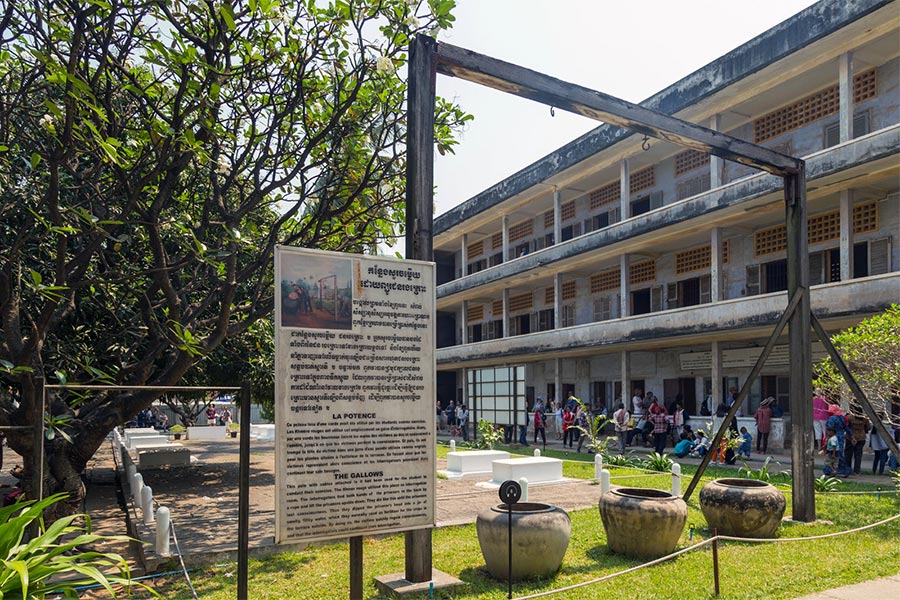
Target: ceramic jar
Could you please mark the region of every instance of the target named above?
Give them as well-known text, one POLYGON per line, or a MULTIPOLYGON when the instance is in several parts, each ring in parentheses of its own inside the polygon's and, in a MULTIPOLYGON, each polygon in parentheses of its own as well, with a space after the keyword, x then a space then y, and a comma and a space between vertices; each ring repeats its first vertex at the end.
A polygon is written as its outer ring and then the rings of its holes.
POLYGON ((739 537, 764 538, 773 537, 780 523, 786 508, 786 501, 782 492, 770 484, 758 480, 735 478, 722 478, 707 484, 700 492, 699 500, 701 509, 711 529, 715 529, 721 534, 739 537))
MULTIPOLYGON (((571 520, 563 509, 547 504, 523 502, 513 505, 512 518, 512 581, 550 576, 558 571, 568 546, 571 530, 571 520)), ((509 517, 506 504, 499 504, 483 511, 477 516, 476 527, 480 547, 488 570, 493 577, 506 581, 509 574, 509 517)))
POLYGON ((674 550, 683 531, 687 518, 687 505, 681 498, 660 490, 639 488, 617 488, 602 496, 599 502, 599 508, 606 533, 608 546, 613 552, 634 558, 647 559, 656 558, 670 553, 674 550))

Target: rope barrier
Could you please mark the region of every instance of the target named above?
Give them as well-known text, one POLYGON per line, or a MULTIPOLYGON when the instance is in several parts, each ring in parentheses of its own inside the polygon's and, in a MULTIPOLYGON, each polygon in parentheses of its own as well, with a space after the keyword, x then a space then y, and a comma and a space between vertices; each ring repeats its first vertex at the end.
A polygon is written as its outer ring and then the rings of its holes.
POLYGON ((583 582, 564 587, 519 597, 514 600, 529 600, 561 593, 609 580, 629 573, 665 562, 686 553, 710 544, 717 540, 760 543, 774 543, 817 540, 843 536, 871 529, 899 519, 900 513, 893 516, 871 524, 844 531, 814 536, 793 538, 771 538, 767 539, 751 538, 744 538, 732 536, 719 535, 711 537, 696 544, 654 560, 628 569, 583 582))

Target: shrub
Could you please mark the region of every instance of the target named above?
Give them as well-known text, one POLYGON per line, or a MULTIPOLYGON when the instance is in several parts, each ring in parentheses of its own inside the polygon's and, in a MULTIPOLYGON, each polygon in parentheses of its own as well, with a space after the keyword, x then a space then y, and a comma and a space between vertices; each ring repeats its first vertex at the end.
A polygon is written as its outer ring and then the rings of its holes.
MULTIPOLYGON (((117 597, 112 585, 123 585, 128 593, 132 584, 128 563, 118 554, 78 550, 83 546, 105 540, 130 540, 125 536, 103 536, 91 534, 90 516, 81 514, 63 516, 44 529, 43 511, 65 498, 67 494, 57 494, 39 502, 27 501, 0 508, 0 598, 15 598, 42 599, 48 594, 62 594, 67 598, 78 598, 77 587, 99 583, 113 598, 117 597), (25 542, 26 532, 38 523, 43 533, 25 542), (119 575, 109 577, 101 571, 114 568, 119 575)), ((156 596, 156 592, 142 584, 134 583, 156 596)))
POLYGON ((841 480, 835 477, 830 477, 822 475, 814 480, 814 488, 816 492, 835 492, 841 483, 841 480))
POLYGON ((670 459, 666 453, 660 454, 655 452, 650 454, 647 458, 640 462, 640 466, 644 468, 652 471, 667 472, 671 471, 672 465, 675 463, 670 459))
POLYGON ((494 424, 485 420, 479 420, 477 425, 478 431, 478 437, 475 446, 480 449, 485 449, 490 450, 503 439, 503 434, 501 430, 497 428, 494 424))

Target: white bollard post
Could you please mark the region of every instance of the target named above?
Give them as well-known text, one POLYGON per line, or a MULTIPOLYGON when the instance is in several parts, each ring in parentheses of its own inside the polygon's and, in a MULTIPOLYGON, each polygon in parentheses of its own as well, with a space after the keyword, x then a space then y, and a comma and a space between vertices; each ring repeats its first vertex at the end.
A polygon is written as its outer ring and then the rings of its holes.
POLYGON ((456 441, 454 440, 450 440, 450 450, 451 452, 455 452, 456 450, 456 441))
POLYGON ((162 556, 167 556, 170 554, 169 543, 170 537, 169 533, 170 521, 170 512, 168 508, 163 506, 159 508, 156 514, 157 518, 156 523, 156 542, 155 547, 156 553, 162 556))
POLYGON ((601 454, 597 453, 594 458, 595 468, 595 480, 599 480, 601 476, 603 469, 603 462, 601 454))
POLYGON ((528 482, 527 478, 521 477, 518 481, 520 485, 522 492, 520 500, 522 502, 528 502, 528 482))
POLYGON ((139 473, 135 473, 133 479, 132 492, 133 496, 132 498, 133 502, 136 507, 141 507, 141 493, 143 486, 143 476, 139 473))
POLYGON ((610 471, 603 469, 600 474, 601 497, 610 491, 610 471))
POLYGON ((148 525, 154 522, 153 506, 152 502, 153 502, 152 488, 146 485, 142 488, 141 495, 141 507, 143 518, 143 522, 148 525))
POLYGON ((681 497, 681 469, 680 464, 674 463, 672 466, 672 495, 677 497, 681 497))
POLYGON ((130 456, 127 456, 127 450, 126 452, 127 459, 124 461, 125 467, 126 481, 130 488, 133 484, 134 476, 137 471, 134 463, 130 460, 130 456))
POLYGON ((534 457, 540 457, 541 455, 541 450, 537 448, 536 448, 533 453, 534 457))

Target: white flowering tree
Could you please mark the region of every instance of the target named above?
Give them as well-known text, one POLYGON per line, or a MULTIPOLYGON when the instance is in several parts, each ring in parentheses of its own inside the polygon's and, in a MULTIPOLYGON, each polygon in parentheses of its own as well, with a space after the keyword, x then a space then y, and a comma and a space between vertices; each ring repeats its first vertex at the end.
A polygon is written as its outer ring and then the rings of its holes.
MULTIPOLYGON (((171 386, 190 376, 202 383, 204 364, 225 341, 240 336, 273 311, 273 247, 281 244, 364 252, 397 235, 404 220, 404 66, 409 38, 451 26, 453 0, 338 0, 310 2, 289 0, 37 1, 0 0, 0 379, 0 425, 30 425, 37 375, 49 381, 171 386)), ((68 490, 73 506, 83 499, 79 474, 111 429, 150 404, 156 392, 117 392, 91 395, 53 394, 47 417, 62 434, 47 441, 45 491, 68 490)), ((454 129, 470 118, 450 103, 439 101, 436 131, 438 151, 452 150, 454 129)), ((32 434, 10 432, 8 446, 24 457, 27 477, 32 451, 32 434)))

